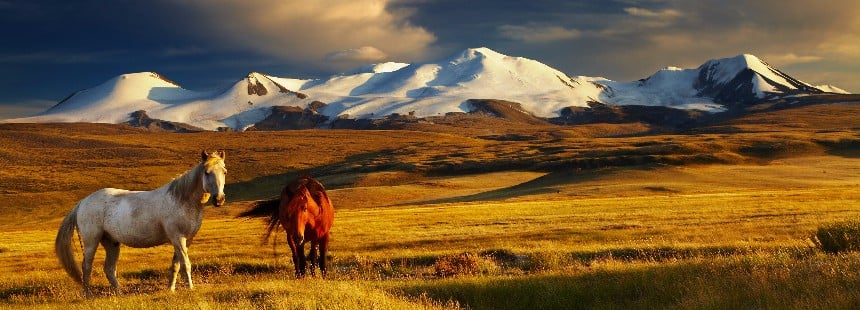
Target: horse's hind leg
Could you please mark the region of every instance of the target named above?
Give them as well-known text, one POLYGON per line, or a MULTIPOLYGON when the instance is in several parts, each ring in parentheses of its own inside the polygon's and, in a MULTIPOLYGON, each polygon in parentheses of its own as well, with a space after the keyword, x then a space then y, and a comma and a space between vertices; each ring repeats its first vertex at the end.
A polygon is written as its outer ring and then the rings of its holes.
POLYGON ((106 254, 104 265, 104 272, 111 286, 115 293, 119 293, 119 286, 116 275, 117 265, 120 249, 120 244, 117 242, 106 237, 101 240, 101 243, 105 250, 106 254))
POLYGON ((84 289, 84 293, 87 298, 92 297, 90 282, 91 284, 91 276, 93 264, 94 256, 97 250, 99 242, 97 240, 83 239, 84 247, 82 265, 82 282, 84 289))

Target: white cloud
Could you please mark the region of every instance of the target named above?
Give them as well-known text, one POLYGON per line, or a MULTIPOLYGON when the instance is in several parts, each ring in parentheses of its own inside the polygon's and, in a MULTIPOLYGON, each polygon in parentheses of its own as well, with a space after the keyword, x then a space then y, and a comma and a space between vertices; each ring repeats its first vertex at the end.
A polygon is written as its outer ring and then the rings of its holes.
POLYGON ((639 17, 652 18, 665 19, 681 17, 683 15, 680 11, 673 9, 666 9, 657 11, 641 8, 632 7, 628 7, 623 10, 630 15, 639 17))
POLYGON ((784 54, 767 54, 762 56, 763 59, 775 65, 783 66, 795 64, 807 63, 819 61, 823 59, 823 58, 819 56, 809 55, 798 55, 794 53, 786 53, 784 54))
POLYGON ((393 60, 404 61, 423 60, 430 46, 437 38, 426 29, 409 23, 410 12, 406 10, 389 10, 389 2, 395 0, 317 0, 313 1, 283 0, 263 0, 255 1, 233 0, 194 0, 183 3, 207 16, 207 23, 213 28, 209 33, 214 39, 227 40, 223 44, 248 48, 292 62, 328 66, 327 55, 338 55, 342 51, 356 49, 351 54, 356 61, 370 59, 377 60, 385 54, 393 60), (372 47, 374 51, 362 47, 372 47))
POLYGON ((352 61, 354 62, 379 61, 384 59, 388 56, 383 52, 376 48, 371 46, 365 46, 357 48, 331 52, 325 56, 325 60, 334 61, 352 61))
POLYGON ((574 39, 580 37, 581 32, 575 29, 569 29, 558 26, 532 25, 525 26, 521 25, 502 25, 496 28, 501 36, 510 39, 530 43, 541 43, 574 39))

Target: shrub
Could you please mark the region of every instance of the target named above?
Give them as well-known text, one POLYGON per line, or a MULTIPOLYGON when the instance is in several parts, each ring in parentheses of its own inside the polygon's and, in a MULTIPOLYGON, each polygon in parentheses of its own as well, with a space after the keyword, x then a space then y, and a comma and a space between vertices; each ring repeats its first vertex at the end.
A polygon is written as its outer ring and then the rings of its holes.
POLYGON ((447 277, 466 276, 480 274, 491 274, 499 270, 499 268, 495 261, 490 258, 483 257, 475 253, 463 253, 455 255, 444 256, 437 259, 433 266, 436 276, 443 277, 447 277))
POLYGON ((822 251, 830 253, 835 253, 847 251, 852 251, 860 249, 860 220, 850 220, 852 221, 837 222, 819 227, 815 236, 815 243, 822 251))
POLYGON ((526 263, 524 264, 523 269, 529 271, 547 271, 560 270, 571 263, 571 259, 570 255, 561 252, 549 251, 547 252, 536 252, 529 255, 526 263))

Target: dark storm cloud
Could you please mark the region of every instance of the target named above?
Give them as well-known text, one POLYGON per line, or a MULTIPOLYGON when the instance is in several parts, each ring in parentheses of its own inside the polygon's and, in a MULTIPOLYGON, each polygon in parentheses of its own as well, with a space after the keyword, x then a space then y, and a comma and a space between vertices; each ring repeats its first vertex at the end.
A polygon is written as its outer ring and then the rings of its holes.
POLYGON ((429 1, 412 4, 419 8, 415 21, 439 36, 440 45, 449 49, 485 45, 505 53, 537 59, 570 74, 600 76, 616 80, 633 80, 646 77, 664 66, 696 67, 708 59, 733 56, 743 53, 752 53, 802 79, 814 84, 829 82, 853 91, 859 90, 856 54, 860 56, 860 2, 844 0, 817 5, 804 1, 749 1, 733 0, 673 1, 541 1, 500 4, 493 1, 471 1, 466 6, 457 1, 429 1))
MULTIPOLYGON (((653 11, 672 10, 673 14, 667 18, 653 18, 644 14, 631 14, 626 18, 616 20, 599 35, 588 42, 601 45, 601 49, 618 61, 615 71, 621 74, 623 70, 645 72, 649 69, 637 64, 648 63, 653 71, 655 61, 663 65, 694 66, 710 58, 731 56, 741 53, 752 53, 802 79, 815 83, 826 82, 817 77, 818 72, 803 70, 793 73, 796 64, 815 62, 824 66, 828 63, 843 63, 849 68, 859 51, 860 41, 856 37, 860 27, 857 21, 860 14, 860 5, 855 1, 835 1, 822 5, 812 5, 804 1, 722 1, 711 0, 666 2, 664 7, 653 11), (619 41, 627 43, 614 46, 605 43, 619 41)), ((856 91, 860 86, 856 81, 857 72, 853 71, 838 80, 827 80, 856 91)))

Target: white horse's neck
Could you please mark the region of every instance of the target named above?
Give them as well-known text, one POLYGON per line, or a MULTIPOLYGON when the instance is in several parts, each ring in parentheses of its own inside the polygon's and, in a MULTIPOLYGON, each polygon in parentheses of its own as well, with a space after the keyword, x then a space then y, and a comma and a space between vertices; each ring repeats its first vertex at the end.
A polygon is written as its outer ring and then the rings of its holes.
POLYGON ((201 209, 204 205, 200 202, 204 192, 201 173, 205 172, 203 164, 200 164, 166 184, 167 189, 167 193, 173 197, 177 201, 179 205, 201 209))

